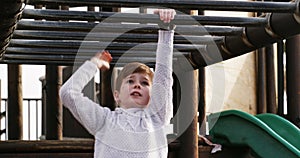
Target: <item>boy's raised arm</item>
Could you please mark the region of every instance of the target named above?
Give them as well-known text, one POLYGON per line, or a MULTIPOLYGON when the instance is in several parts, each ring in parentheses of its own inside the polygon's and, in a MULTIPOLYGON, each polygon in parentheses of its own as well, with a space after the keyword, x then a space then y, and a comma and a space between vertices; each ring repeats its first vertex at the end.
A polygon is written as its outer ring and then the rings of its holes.
MULTIPOLYGON (((149 108, 152 115, 154 116, 158 116, 159 120, 164 124, 168 124, 173 114, 173 107, 172 100, 173 96, 172 89, 173 80, 172 75, 172 69, 173 51, 173 47, 174 29, 173 25, 172 27, 164 28, 159 31, 159 36, 157 50, 155 71, 151 96, 150 104, 149 108)), ((163 26, 168 26, 171 21, 173 20, 176 13, 174 9, 161 9, 154 12, 155 13, 159 13, 160 18, 165 25, 163 26)))
POLYGON ((63 85, 60 90, 60 97, 62 102, 64 106, 68 108, 73 115, 80 123, 84 125, 87 130, 92 134, 95 134, 95 131, 100 128, 103 124, 106 117, 109 112, 109 109, 106 109, 100 106, 96 103, 83 95, 82 91, 86 84, 93 78, 97 71, 97 68, 101 68, 105 69, 109 68, 109 63, 111 59, 110 55, 103 55, 103 53, 98 53, 90 60, 92 61, 87 61, 81 66, 79 68, 63 85))

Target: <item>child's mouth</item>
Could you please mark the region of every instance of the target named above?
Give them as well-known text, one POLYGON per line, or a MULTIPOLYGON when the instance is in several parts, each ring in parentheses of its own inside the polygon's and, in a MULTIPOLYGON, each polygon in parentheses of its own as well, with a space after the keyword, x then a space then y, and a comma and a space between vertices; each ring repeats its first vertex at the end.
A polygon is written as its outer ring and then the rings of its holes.
POLYGON ((143 96, 138 92, 133 92, 129 95, 134 96, 143 96))

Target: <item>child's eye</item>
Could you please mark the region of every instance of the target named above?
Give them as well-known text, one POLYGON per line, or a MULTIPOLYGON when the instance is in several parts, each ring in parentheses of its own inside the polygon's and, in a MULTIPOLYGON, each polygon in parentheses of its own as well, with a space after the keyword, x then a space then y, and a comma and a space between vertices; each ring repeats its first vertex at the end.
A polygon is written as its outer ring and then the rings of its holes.
POLYGON ((143 80, 142 85, 147 86, 149 85, 149 82, 145 81, 144 82, 143 80))
POLYGON ((132 80, 127 80, 127 83, 132 84, 135 82, 132 80))

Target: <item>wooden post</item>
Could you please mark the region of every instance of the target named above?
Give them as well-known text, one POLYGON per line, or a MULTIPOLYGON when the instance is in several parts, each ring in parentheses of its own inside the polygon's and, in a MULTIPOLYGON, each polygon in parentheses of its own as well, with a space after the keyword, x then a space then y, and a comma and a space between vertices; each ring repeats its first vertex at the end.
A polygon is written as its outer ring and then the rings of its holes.
MULTIPOLYGON (((198 158, 199 153, 198 140, 198 115, 197 115, 199 103, 198 93, 199 87, 199 74, 198 70, 189 70, 185 72, 183 70, 179 75, 179 82, 181 89, 181 98, 180 105, 185 107, 180 107, 178 111, 179 115, 178 122, 178 128, 179 134, 181 134, 179 138, 181 146, 179 150, 179 158, 198 158)), ((183 13, 193 15, 198 15, 198 10, 181 10, 183 13)), ((205 111, 201 111, 201 113, 203 112, 205 111)), ((200 109, 203 110, 205 109, 200 109)))
POLYGON ((112 89, 111 85, 112 81, 112 76, 117 76, 112 73, 115 72, 113 68, 112 68, 106 71, 100 71, 100 102, 101 106, 108 107, 112 110, 114 110, 116 106, 115 105, 112 89))
POLYGON ((179 134, 181 134, 179 139, 180 139, 181 146, 179 150, 179 158, 198 158, 198 126, 197 128, 198 118, 197 114, 198 110, 198 101, 199 103, 198 94, 198 72, 199 71, 195 70, 193 71, 183 72, 180 74, 179 80, 181 88, 181 101, 180 106, 184 106, 184 107, 179 108, 178 112, 179 116, 178 120, 179 122, 179 134))
POLYGON ((62 78, 61 67, 59 67, 55 65, 47 65, 46 68, 46 120, 46 139, 51 140, 61 140, 62 138, 62 105, 59 96, 59 90, 61 86, 62 82, 62 78))
POLYGON ((22 94, 22 69, 21 65, 13 64, 8 64, 8 93, 7 114, 7 121, 8 125, 7 134, 7 138, 10 140, 21 140, 23 137, 23 114, 22 116, 23 111, 23 107, 22 103, 23 99, 22 94))
POLYGON ((286 46, 286 68, 287 68, 286 72, 287 86, 287 102, 288 106, 287 109, 288 113, 287 114, 287 118, 297 126, 300 127, 300 82, 299 84, 300 76, 300 62, 298 61, 300 58, 300 44, 299 46, 300 40, 300 34, 289 39, 287 39, 286 46))
POLYGON ((206 84, 205 79, 206 74, 205 72, 205 68, 203 67, 204 68, 199 68, 199 82, 199 102, 198 109, 199 115, 198 119, 199 125, 199 134, 204 135, 206 135, 206 98, 205 100, 206 95, 205 90, 206 92, 205 82, 206 84))

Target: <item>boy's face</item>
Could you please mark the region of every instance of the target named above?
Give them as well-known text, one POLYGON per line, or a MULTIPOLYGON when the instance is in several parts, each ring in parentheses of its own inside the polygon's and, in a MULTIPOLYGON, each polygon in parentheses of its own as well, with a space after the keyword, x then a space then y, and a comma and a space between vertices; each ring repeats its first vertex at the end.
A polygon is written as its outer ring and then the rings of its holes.
POLYGON ((116 102, 122 107, 126 109, 129 108, 146 108, 148 105, 150 99, 150 95, 152 84, 148 75, 143 73, 133 73, 122 80, 122 85, 121 83, 120 91, 115 91, 114 95, 115 97, 116 102))

